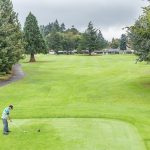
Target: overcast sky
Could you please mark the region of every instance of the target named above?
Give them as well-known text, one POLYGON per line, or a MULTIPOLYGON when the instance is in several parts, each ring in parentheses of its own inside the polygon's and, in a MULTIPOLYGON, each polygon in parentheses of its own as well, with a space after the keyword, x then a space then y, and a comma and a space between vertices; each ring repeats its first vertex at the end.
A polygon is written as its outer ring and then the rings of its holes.
POLYGON ((104 36, 107 40, 111 40, 113 36, 114 37, 118 39, 123 32, 122 28, 133 24, 140 14, 142 14, 142 10, 141 7, 148 5, 147 1, 145 0, 12 0, 13 2, 14 7, 15 11, 19 13, 19 19, 22 25, 24 24, 26 16, 27 16, 30 11, 37 17, 40 26, 41 25, 46 25, 50 22, 54 22, 57 18, 60 23, 64 22, 66 26, 67 27, 71 27, 73 25, 78 29, 83 32, 87 26, 89 21, 92 21, 95 27, 100 28, 104 36))

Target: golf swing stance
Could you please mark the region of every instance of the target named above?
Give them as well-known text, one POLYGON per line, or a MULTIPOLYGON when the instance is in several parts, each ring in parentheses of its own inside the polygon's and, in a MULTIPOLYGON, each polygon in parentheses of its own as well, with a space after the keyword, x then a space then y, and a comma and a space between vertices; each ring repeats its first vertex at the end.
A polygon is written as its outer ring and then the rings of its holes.
POLYGON ((8 119, 11 123, 12 121, 10 117, 10 111, 13 110, 13 105, 9 105, 9 107, 6 107, 3 111, 2 115, 1 119, 2 117, 3 126, 4 126, 3 130, 3 134, 8 135, 9 131, 10 133, 8 126, 8 119))

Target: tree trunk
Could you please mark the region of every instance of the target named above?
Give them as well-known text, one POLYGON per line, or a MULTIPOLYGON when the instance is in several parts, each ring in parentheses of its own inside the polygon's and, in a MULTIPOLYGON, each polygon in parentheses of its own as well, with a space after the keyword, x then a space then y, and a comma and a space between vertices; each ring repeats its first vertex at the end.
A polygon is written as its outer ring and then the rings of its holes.
POLYGON ((89 52, 89 56, 91 56, 92 51, 90 49, 89 52))
POLYGON ((58 55, 59 55, 59 54, 58 50, 55 50, 55 54, 58 55))
POLYGON ((31 53, 30 58, 30 62, 36 62, 34 54, 31 53))

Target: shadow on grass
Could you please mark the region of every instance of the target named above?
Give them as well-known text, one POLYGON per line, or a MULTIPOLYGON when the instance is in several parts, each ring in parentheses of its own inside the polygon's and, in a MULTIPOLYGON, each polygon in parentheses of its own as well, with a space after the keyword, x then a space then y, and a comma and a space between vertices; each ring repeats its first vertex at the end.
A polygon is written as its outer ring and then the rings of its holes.
MULTIPOLYGON (((141 86, 145 88, 150 88, 150 78, 148 77, 149 78, 145 77, 145 79, 143 79, 140 83, 141 86)), ((144 77, 143 76, 143 78, 144 78, 144 77)))
POLYGON ((75 56, 90 56, 88 57, 97 56, 104 56, 101 54, 94 55, 84 54, 78 54, 75 56))
POLYGON ((147 150, 148 149, 150 148, 150 139, 144 139, 147 150))
POLYGON ((40 61, 33 62, 25 61, 21 63, 25 63, 34 64, 41 63, 51 63, 55 61, 44 61, 40 60, 40 61))

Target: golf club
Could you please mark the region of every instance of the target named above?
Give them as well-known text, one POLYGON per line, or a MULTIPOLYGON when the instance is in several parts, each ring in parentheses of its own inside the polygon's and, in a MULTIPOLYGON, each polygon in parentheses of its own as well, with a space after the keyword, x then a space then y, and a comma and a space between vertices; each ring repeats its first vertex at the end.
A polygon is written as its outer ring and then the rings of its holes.
MULTIPOLYGON (((24 130, 16 125, 14 122, 11 122, 14 126, 22 132, 25 133, 29 132, 25 130, 24 130)), ((41 132, 40 128, 39 130, 38 128, 37 132, 41 132)))
POLYGON ((13 122, 11 122, 14 126, 22 132, 25 133, 26 133, 28 132, 24 130, 19 127, 13 122))

